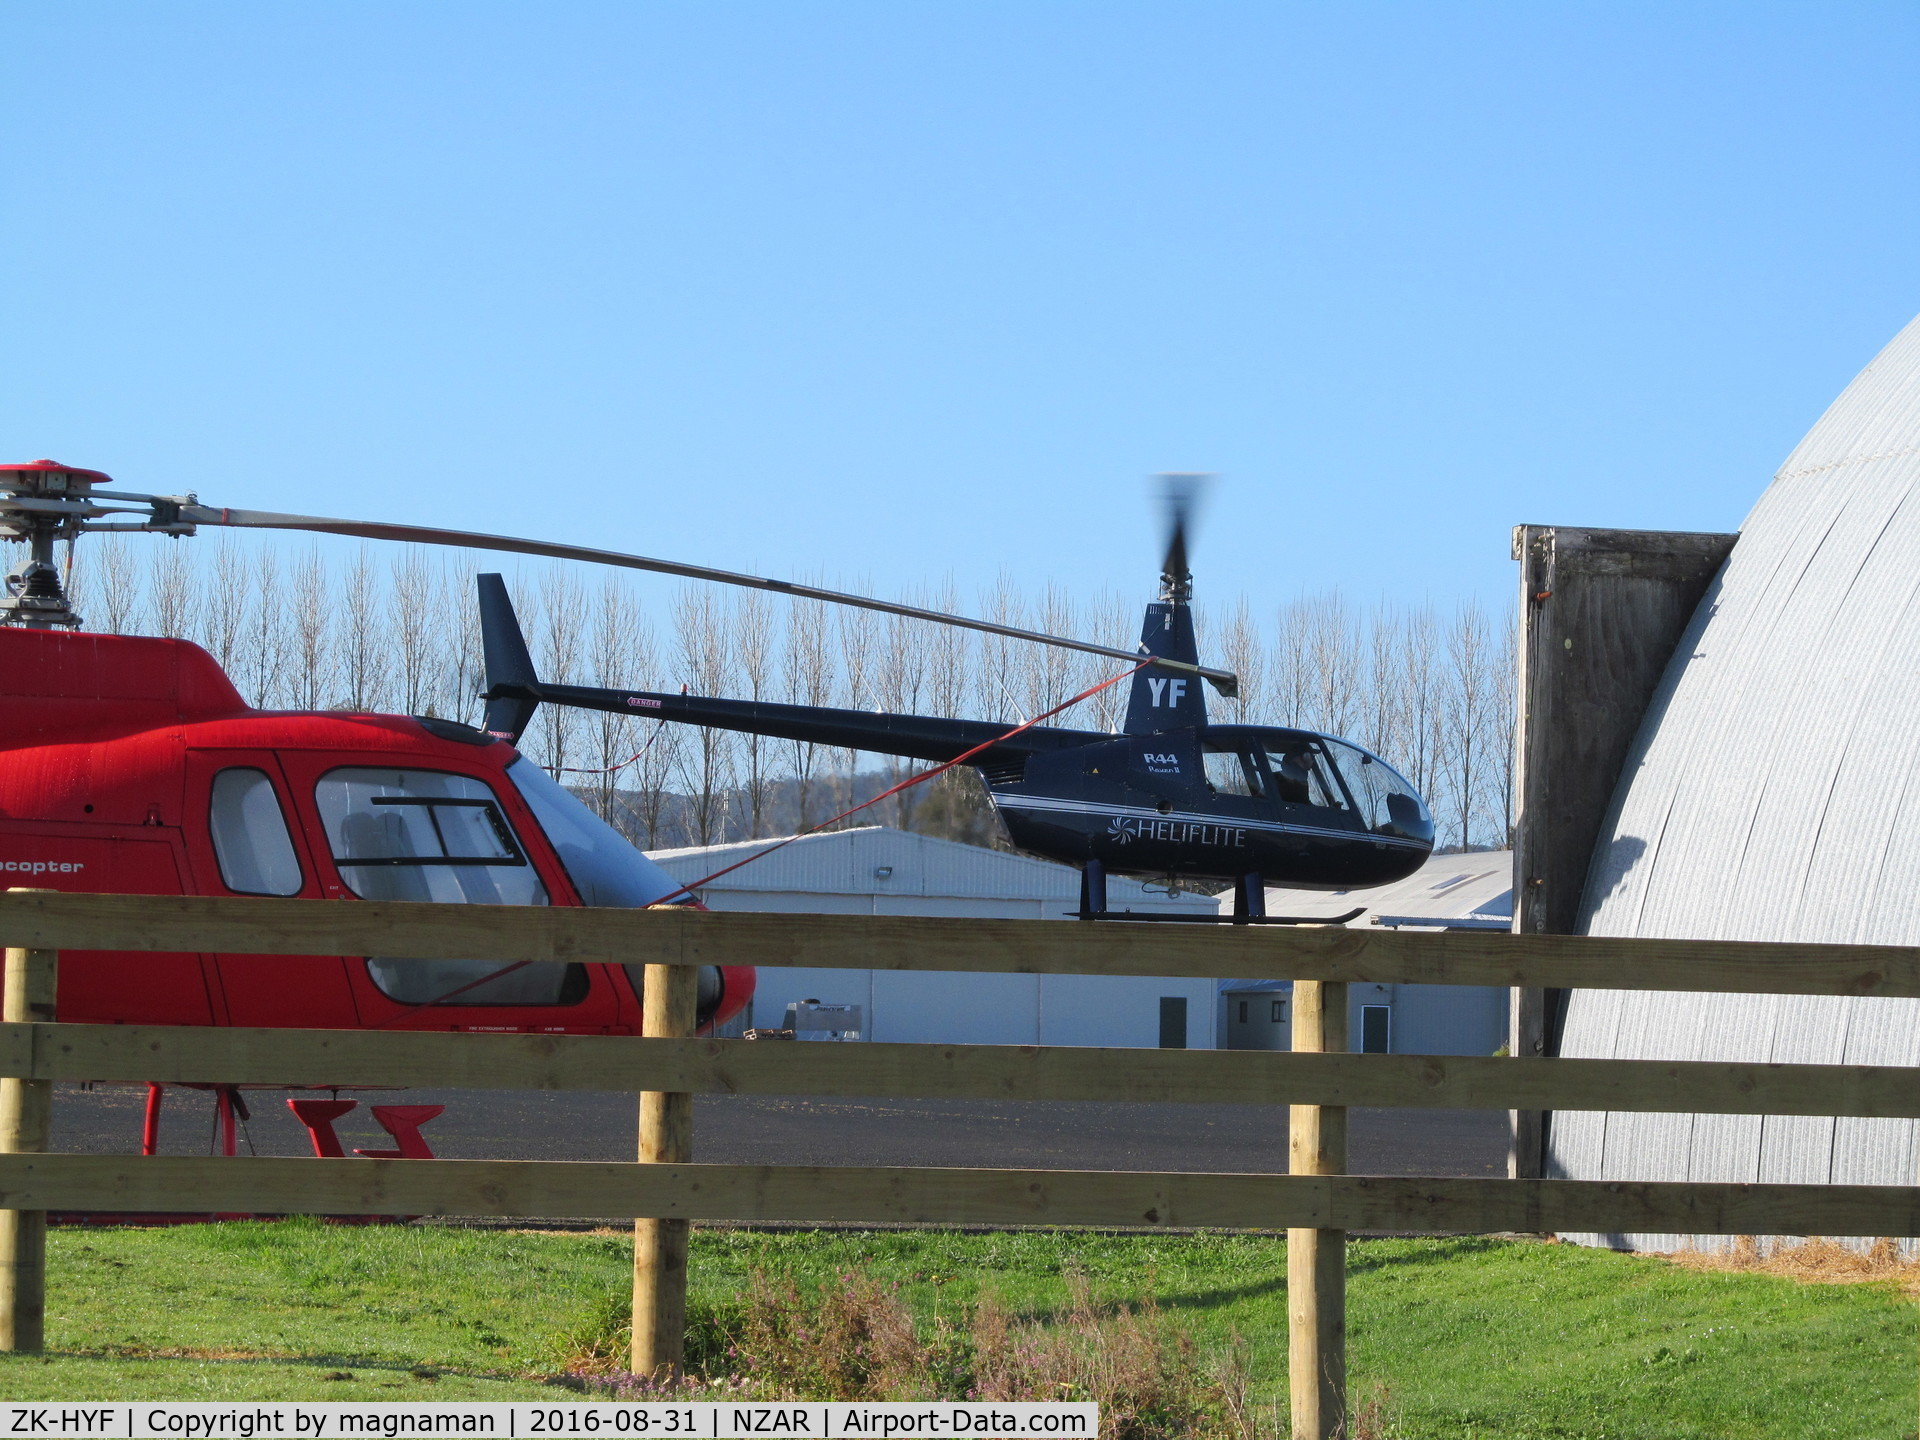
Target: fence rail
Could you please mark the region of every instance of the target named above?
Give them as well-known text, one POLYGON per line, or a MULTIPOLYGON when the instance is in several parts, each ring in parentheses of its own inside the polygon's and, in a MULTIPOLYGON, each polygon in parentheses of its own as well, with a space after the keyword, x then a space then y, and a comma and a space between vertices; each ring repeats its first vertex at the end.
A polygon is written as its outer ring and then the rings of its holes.
POLYGON ((0 941, 9 947, 0 1052, 0 1348, 37 1349, 46 1210, 642 1217, 636 1224, 635 1368, 679 1360, 687 1220, 1288 1228, 1293 1435, 1319 1440, 1344 1433, 1344 1232, 1364 1230, 1920 1235, 1920 1187, 1397 1178, 1343 1175, 1345 1108, 1353 1105, 1920 1117, 1920 1071, 1883 1067, 1343 1054, 1346 981, 1920 997, 1920 949, 1263 927, 1223 927, 81 895, 17 890, 0 896, 0 941), (1296 980, 1293 1053, 893 1044, 813 1045, 690 1039, 694 966, 710 964, 1296 980), (46 1110, 53 1080, 402 1085, 640 1092, 640 1163, 140 1158, 46 1154, 46 1110), (48 1019, 58 949, 274 956, 396 954, 432 959, 646 964, 645 1038, 82 1025, 48 1019), (1289 1176, 876 1167, 768 1167, 687 1164, 696 1092, 1290 1105, 1294 1173, 1289 1176))
POLYGON ((1903 1067, 1585 1059, 1556 1060, 1416 1055, 923 1044, 789 1045, 756 1041, 617 1037, 132 1026, 0 1024, 0 1074, 38 1080, 136 1082, 162 1075, 179 1082, 322 1086, 351 1075, 354 1084, 510 1090, 615 1091, 962 1099, 1163 1102, 1219 1104, 1579 1110, 1920 1118, 1920 1074, 1903 1067))
POLYGON ((884 1167, 823 1167, 532 1161, 243 1159, 56 1155, 0 1155, 0 1205, 18 1209, 496 1216, 635 1216, 748 1223, 783 1222, 1368 1230, 1456 1233, 1578 1231, 1706 1233, 1920 1234, 1920 1190, 1906 1187, 1624 1182, 884 1167))
POLYGON ((1861 996, 1920 997, 1920 948, 1351 929, 1336 927, 1255 927, 816 915, 358 902, 115 896, 15 891, 0 895, 0 941, 18 947, 276 955, 398 954, 427 959, 805 967, 1327 981, 1861 996))

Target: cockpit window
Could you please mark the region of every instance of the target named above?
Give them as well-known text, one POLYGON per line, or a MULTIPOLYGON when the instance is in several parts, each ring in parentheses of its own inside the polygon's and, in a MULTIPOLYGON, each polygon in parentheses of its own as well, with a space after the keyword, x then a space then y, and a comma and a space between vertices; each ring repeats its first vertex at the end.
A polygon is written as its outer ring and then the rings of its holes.
POLYGON ((316 787, 316 797, 336 866, 348 887, 365 899, 446 903, 545 904, 548 897, 489 787, 476 778, 430 771, 382 769, 338 769, 325 774, 316 787))
POLYGON ((1345 742, 1328 739, 1325 744, 1357 806, 1362 822, 1375 833, 1431 842, 1435 833, 1430 815, 1414 788, 1380 759, 1345 742))
POLYGON ((222 880, 228 890, 243 894, 286 896, 298 895, 303 887, 300 865, 271 780, 263 771, 251 768, 229 768, 218 773, 212 782, 209 815, 210 833, 222 880))
MULTIPOLYGON (((476 778, 434 771, 382 768, 344 768, 329 772, 316 784, 316 799, 335 865, 344 883, 359 897, 372 900, 520 905, 547 905, 547 893, 491 788, 476 778)), ((502 969, 497 961, 369 958, 368 973, 382 993, 403 1004, 540 1006, 576 1004, 586 996, 589 981, 583 965, 532 964, 469 989, 461 989, 502 969)))
POLYGON ((1284 802, 1347 811, 1349 806, 1337 783, 1328 772, 1326 760, 1316 742, 1307 741, 1281 749, 1268 749, 1267 760, 1278 798, 1284 802))

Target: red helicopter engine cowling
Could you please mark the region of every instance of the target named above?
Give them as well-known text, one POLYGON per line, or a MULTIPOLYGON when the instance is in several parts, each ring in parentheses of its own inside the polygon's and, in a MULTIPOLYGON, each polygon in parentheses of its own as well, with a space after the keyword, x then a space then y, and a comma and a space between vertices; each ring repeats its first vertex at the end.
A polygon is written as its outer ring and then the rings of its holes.
MULTIPOLYGON (((0 627, 0 884, 95 893, 249 895, 565 904, 644 904, 673 890, 674 882, 512 747, 452 721, 342 712, 273 712, 250 709, 210 654, 185 641, 0 627)), ((500 967, 488 961, 415 961, 400 957, 280 957, 63 952, 56 1014, 71 1022, 639 1034, 639 968, 603 963, 534 966, 429 1004, 500 967)), ((720 966, 702 977, 703 1031, 742 1011, 753 993, 752 969, 720 966)))

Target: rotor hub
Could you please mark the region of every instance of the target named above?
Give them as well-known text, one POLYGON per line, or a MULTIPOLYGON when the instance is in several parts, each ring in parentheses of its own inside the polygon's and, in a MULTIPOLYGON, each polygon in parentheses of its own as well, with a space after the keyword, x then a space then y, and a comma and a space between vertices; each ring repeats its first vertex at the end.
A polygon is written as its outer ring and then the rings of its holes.
POLYGON ((77 628, 81 622, 65 595, 61 573, 53 561, 53 547, 61 538, 70 542, 85 526, 86 520, 102 512, 90 499, 94 485, 112 481, 104 472, 73 467, 47 458, 28 462, 0 464, 0 535, 28 546, 28 555, 8 571, 0 597, 0 624, 16 624, 31 628, 77 628))

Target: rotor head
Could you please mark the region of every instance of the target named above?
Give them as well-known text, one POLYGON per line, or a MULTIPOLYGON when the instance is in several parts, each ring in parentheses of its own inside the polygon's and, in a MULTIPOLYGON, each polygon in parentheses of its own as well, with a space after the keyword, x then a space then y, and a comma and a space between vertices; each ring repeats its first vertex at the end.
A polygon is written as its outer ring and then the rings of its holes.
POLYGON ((179 535, 194 534, 194 525, 181 519, 182 508, 194 503, 194 496, 156 496, 122 492, 96 498, 94 487, 112 482, 108 474, 47 459, 0 464, 0 538, 26 544, 29 553, 7 573, 0 596, 0 623, 36 628, 77 628, 82 621, 66 597, 62 575, 53 558, 53 546, 60 540, 72 541, 83 532, 102 530, 134 530, 179 535), (111 523, 107 517, 130 516, 126 522, 111 523))

